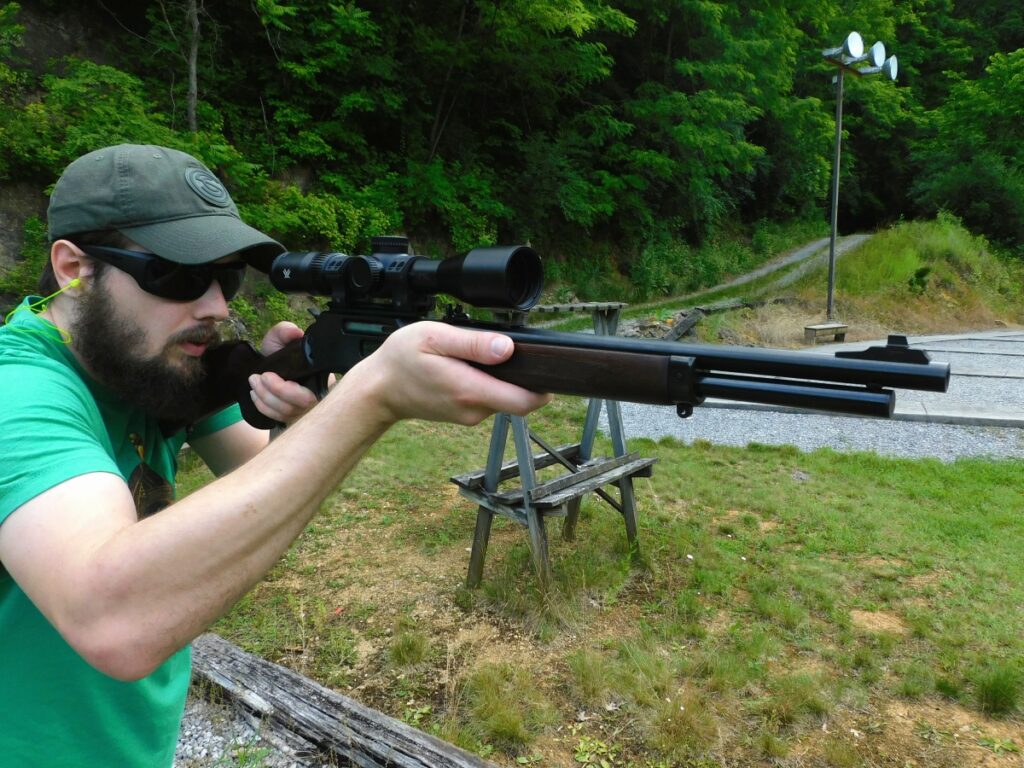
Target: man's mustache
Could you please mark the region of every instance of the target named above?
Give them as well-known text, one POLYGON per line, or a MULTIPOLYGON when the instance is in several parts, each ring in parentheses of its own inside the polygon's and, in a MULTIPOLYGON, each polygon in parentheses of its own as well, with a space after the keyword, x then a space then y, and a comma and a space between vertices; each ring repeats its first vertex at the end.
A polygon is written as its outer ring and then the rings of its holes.
POLYGON ((179 332, 172 336, 169 342, 170 345, 185 343, 210 346, 214 346, 220 343, 221 337, 219 332, 214 326, 196 326, 179 332))

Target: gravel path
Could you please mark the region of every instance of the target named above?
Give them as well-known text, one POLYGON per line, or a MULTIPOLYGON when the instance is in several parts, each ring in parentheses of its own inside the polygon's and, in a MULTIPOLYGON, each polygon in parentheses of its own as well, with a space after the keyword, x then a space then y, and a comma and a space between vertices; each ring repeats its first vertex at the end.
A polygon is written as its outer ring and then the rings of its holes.
MULTIPOLYGON (((768 412, 709 407, 697 408, 691 419, 679 419, 672 408, 621 403, 626 438, 645 437, 656 439, 668 436, 690 443, 696 440, 742 446, 752 442, 775 445, 790 444, 807 451, 827 447, 839 451, 874 451, 883 455, 918 458, 931 457, 945 461, 979 456, 1024 458, 1024 429, 865 419, 802 413, 768 412)), ((913 346, 928 350, 935 361, 949 361, 953 374, 949 393, 939 394, 899 391, 897 401, 917 401, 938 407, 983 406, 993 409, 1024 408, 1024 331, 1003 331, 952 336, 911 339, 913 346)), ((262 739, 246 720, 229 707, 217 706, 189 698, 174 768, 246 767, 251 768, 306 768, 320 763, 290 756, 262 739)), ((862 348, 868 345, 863 343, 822 347, 817 351, 832 351, 843 346, 862 348)))

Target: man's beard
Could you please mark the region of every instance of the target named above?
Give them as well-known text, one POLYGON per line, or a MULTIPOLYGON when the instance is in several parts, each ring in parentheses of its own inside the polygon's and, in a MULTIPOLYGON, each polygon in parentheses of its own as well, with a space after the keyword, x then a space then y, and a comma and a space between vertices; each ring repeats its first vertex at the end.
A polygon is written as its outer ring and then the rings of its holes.
POLYGON ((101 279, 80 300, 71 330, 73 347, 92 376, 128 404, 136 406, 154 418, 181 424, 191 424, 204 415, 204 385, 206 374, 200 358, 179 354, 180 365, 169 362, 170 355, 177 344, 187 342, 212 346, 219 341, 219 334, 213 326, 198 325, 180 332, 171 337, 157 355, 146 358, 135 351, 147 332, 138 324, 120 314, 101 279))

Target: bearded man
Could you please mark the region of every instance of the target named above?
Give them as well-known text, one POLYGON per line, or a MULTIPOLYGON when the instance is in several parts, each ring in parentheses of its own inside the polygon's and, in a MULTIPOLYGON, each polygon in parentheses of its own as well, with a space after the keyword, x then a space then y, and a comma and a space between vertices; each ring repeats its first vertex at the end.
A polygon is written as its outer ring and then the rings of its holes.
MULTIPOLYGON (((122 145, 93 151, 68 165, 52 192, 48 214, 51 256, 40 282, 43 297, 27 297, 0 331, 0 640, 1 762, 14 766, 171 766, 190 675, 189 644, 264 576, 365 452, 391 425, 406 417, 475 424, 497 411, 526 414, 548 398, 499 381, 465 362, 499 364, 513 353, 508 337, 426 322, 406 326, 352 370, 318 403, 311 391, 268 372, 249 379, 259 412, 290 427, 275 441, 241 420, 237 406, 212 414, 202 413, 203 354, 213 344, 248 264, 264 270, 283 246, 243 222, 223 183, 194 157, 162 146, 122 145), (182 500, 174 501, 175 458, 186 440, 219 478, 182 500)), ((262 340, 268 355, 302 335, 296 325, 278 324, 262 340)))

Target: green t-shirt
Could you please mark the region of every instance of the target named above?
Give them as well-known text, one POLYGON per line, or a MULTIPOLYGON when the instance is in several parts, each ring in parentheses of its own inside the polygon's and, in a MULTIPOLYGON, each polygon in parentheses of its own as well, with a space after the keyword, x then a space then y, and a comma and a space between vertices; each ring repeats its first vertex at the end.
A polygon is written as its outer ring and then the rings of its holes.
MULTIPOLYGON (((190 676, 190 648, 184 648, 139 682, 119 682, 90 667, 57 633, 8 574, 0 566, 0 704, 3 722, 0 728, 0 764, 20 767, 171 766, 190 676)), ((0 508, 0 524, 25 502, 68 479, 87 473, 108 472, 122 477, 132 490, 140 516, 155 513, 173 500, 176 457, 186 437, 183 431, 167 438, 153 419, 126 405, 83 372, 53 326, 28 310, 29 298, 0 330, 0 508)), ((192 433, 208 434, 239 419, 237 408, 220 413, 198 426, 192 433)))

